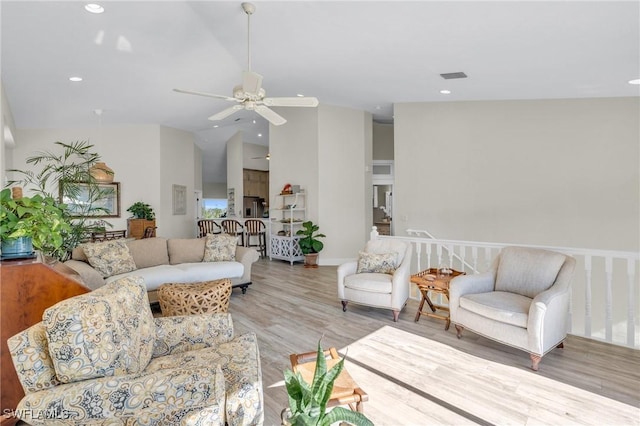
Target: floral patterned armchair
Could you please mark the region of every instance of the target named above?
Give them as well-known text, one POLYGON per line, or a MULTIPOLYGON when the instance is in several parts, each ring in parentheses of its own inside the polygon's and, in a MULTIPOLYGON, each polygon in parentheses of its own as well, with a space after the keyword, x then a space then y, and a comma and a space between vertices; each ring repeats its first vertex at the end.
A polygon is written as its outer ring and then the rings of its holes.
POLYGON ((140 277, 127 277, 109 284, 93 292, 62 301, 45 311, 43 321, 9 339, 8 343, 16 371, 26 394, 17 407, 16 413, 29 425, 250 425, 263 423, 263 401, 260 363, 256 336, 252 332, 235 338, 230 314, 208 314, 176 317, 154 318, 149 307, 146 289, 140 277))

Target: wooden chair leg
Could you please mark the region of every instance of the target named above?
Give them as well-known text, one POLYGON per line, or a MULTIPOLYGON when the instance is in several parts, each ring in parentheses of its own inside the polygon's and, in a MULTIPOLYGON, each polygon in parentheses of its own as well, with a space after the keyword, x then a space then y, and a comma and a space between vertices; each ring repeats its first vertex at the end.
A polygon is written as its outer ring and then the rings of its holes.
POLYGON ((347 307, 348 301, 344 301, 344 300, 341 302, 343 307, 343 312, 346 312, 347 311, 347 307))
POLYGON ((393 310, 393 318, 394 322, 398 322, 399 315, 400 311, 398 310, 393 310))
POLYGON ((562 348, 560 349, 564 348, 564 342, 560 342, 556 347, 557 348, 562 348))
POLYGON ((465 328, 461 326, 456 324, 455 327, 458 340, 459 339, 462 337, 462 333, 464 329, 465 328))

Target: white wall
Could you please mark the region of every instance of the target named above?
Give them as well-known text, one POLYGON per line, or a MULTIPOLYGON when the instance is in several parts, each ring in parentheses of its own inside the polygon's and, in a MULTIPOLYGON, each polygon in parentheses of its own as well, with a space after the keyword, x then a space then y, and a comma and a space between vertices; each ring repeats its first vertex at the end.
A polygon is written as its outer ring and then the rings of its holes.
POLYGON ((226 145, 227 149, 227 188, 229 189, 233 188, 235 191, 235 209, 233 213, 229 212, 228 216, 235 216, 242 217, 243 199, 243 141, 241 132, 238 132, 228 140, 226 145))
POLYGON ((227 186, 226 182, 224 183, 204 183, 203 198, 214 199, 227 199, 227 186))
POLYGON ((254 144, 248 143, 244 143, 243 148, 243 168, 247 169, 269 171, 269 160, 266 160, 265 158, 269 152, 268 146, 254 144))
POLYGON ((14 119, 1 81, 0 82, 0 188, 4 187, 6 183, 6 170, 13 168, 12 151, 15 146, 15 140, 16 131, 14 119))
POLYGON ((371 200, 372 185, 370 175, 365 167, 371 162, 371 157, 367 158, 366 153, 371 151, 371 115, 362 111, 346 108, 322 105, 318 109, 318 157, 319 161, 318 220, 322 233, 326 234, 325 247, 320 257, 320 264, 339 264, 348 259, 355 258, 368 238, 372 223, 371 200))
POLYGON ((406 228, 427 229, 438 238, 624 250, 639 250, 640 191, 639 182, 639 102, 638 98, 607 99, 426 103, 395 104, 395 176, 396 234, 403 235, 406 228))
POLYGON ((373 153, 372 151, 373 160, 394 160, 394 128, 393 124, 389 124, 373 123, 373 153))
POLYGON ((190 237, 196 237, 195 226, 194 174, 195 140, 192 133, 167 127, 160 127, 160 161, 159 165, 160 175, 160 209, 156 210, 157 235, 167 238, 190 237), (173 184, 186 187, 186 214, 173 214, 173 184))
MULTIPOLYGON (((52 129, 17 129, 16 134, 16 147, 11 151, 15 168, 26 169, 26 159, 38 151, 50 151, 59 152, 53 142, 57 141, 68 142, 87 140, 94 145, 93 150, 101 155, 102 160, 114 171, 114 181, 121 183, 121 217, 106 219, 113 225, 112 230, 126 229, 126 219, 131 215, 125 210, 138 200, 150 204, 157 214, 158 236, 192 236, 193 230, 187 227, 182 219, 175 219, 172 214, 172 183, 185 182, 189 189, 187 195, 192 198, 198 169, 194 166, 196 154, 192 135, 178 130, 151 125, 132 125, 130 126, 107 126, 80 128, 52 129)), ((193 221, 193 201, 186 206, 192 210, 184 217, 193 221)))
POLYGON ((326 234, 325 247, 319 258, 320 265, 337 264, 356 257, 369 235, 371 187, 370 177, 366 172, 366 165, 371 162, 371 115, 362 111, 324 105, 317 108, 288 108, 279 110, 288 120, 284 126, 270 126, 270 206, 279 205, 275 200, 285 183, 301 185, 307 192, 307 218, 320 226, 320 232, 326 234))

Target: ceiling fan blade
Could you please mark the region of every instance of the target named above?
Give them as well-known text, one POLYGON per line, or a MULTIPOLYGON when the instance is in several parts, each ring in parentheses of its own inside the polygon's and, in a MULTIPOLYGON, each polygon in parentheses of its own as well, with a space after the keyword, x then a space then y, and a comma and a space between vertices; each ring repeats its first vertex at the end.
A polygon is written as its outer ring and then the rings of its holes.
POLYGON ((271 106, 294 107, 316 107, 319 103, 317 98, 313 97, 279 97, 275 98, 264 98, 263 101, 264 105, 271 106))
POLYGON ((267 120, 272 124, 277 126, 286 123, 286 119, 285 119, 274 111, 263 105, 258 105, 254 107, 256 112, 267 120))
POLYGON ((244 108, 243 105, 234 105, 215 114, 208 118, 209 120, 214 121, 221 120, 244 108))
POLYGON ((212 94, 203 92, 187 90, 179 89, 173 89, 175 92, 201 96, 214 98, 227 100, 232 101, 239 101, 235 98, 223 95, 212 94))
POLYGON ((243 71, 243 80, 242 88, 245 93, 258 94, 261 88, 262 84, 263 76, 257 73, 250 71, 243 71))

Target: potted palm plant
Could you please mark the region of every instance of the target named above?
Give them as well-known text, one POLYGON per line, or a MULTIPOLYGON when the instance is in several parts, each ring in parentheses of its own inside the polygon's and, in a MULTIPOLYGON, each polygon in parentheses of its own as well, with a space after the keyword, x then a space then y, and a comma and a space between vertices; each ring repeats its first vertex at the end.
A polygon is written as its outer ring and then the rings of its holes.
POLYGON ((34 248, 41 251, 45 254, 55 256, 63 245, 63 236, 70 231, 71 227, 65 216, 65 208, 52 197, 47 197, 37 194, 32 197, 21 197, 21 191, 16 192, 20 194, 14 198, 11 189, 5 188, 0 193, 0 232, 2 259, 32 257, 34 248))
POLYGON ((334 383, 344 367, 344 357, 328 371, 327 363, 319 340, 314 376, 311 384, 307 383, 299 372, 295 373, 289 369, 284 372, 285 384, 289 401, 289 407, 282 411, 281 419, 283 425, 300 426, 327 426, 340 421, 344 421, 356 426, 373 426, 373 424, 364 414, 341 407, 335 407, 327 413, 326 408, 332 392, 334 383))
POLYGON ((327 237, 323 234, 318 232, 320 227, 311 221, 306 221, 302 223, 303 229, 297 230, 296 235, 302 236, 298 242, 300 248, 305 258, 305 267, 317 268, 317 261, 318 253, 323 249, 324 245, 322 241, 317 239, 320 238, 327 237))

